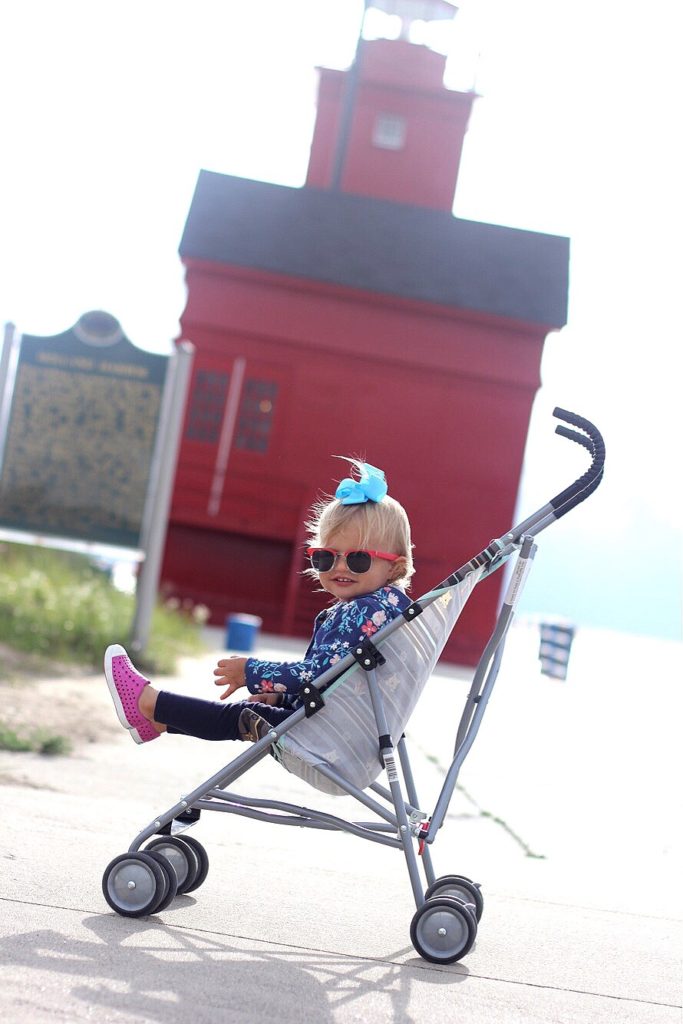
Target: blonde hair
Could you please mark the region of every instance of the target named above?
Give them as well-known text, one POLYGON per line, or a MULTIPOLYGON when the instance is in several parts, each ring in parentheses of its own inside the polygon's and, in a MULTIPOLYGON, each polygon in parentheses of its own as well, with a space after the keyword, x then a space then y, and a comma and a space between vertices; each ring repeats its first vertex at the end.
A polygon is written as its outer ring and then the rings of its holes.
MULTIPOLYGON (((397 500, 387 495, 379 503, 369 500, 363 503, 346 505, 334 497, 328 497, 321 500, 312 507, 310 517, 305 524, 309 545, 325 547, 336 532, 352 526, 359 530, 359 543, 364 547, 400 555, 405 561, 401 575, 391 581, 391 585, 405 591, 409 589, 411 578, 415 571, 413 560, 410 524, 406 511, 397 500)), ((319 578, 317 571, 311 568, 305 572, 315 579, 319 578)), ((356 460, 349 459, 352 465, 358 467, 356 460)))

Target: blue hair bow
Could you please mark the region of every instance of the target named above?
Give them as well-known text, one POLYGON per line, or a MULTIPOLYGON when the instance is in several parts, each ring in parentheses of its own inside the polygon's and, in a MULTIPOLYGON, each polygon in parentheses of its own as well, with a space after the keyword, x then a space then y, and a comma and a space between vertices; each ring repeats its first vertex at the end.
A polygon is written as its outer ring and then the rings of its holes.
POLYGON ((368 501, 379 502, 386 496, 388 489, 383 471, 366 463, 359 463, 358 468, 360 475, 360 479, 346 478, 341 481, 335 493, 335 497, 340 500, 341 504, 347 505, 364 503, 368 501))

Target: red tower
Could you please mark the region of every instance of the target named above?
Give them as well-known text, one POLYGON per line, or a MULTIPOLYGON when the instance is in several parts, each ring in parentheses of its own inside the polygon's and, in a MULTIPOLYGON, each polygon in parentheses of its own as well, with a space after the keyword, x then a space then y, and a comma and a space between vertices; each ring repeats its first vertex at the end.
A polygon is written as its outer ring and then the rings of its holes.
POLYGON ((321 68, 316 122, 306 185, 324 188, 332 187, 337 170, 341 191, 449 211, 452 207, 463 142, 475 94, 447 90, 443 84, 446 58, 428 48, 400 40, 365 41, 359 49, 357 67, 348 72, 321 68), (345 113, 349 116, 348 137, 340 142, 345 113))
MULTIPOLYGON (((568 240, 454 218, 450 212, 465 129, 474 94, 449 91, 442 84, 444 57, 403 40, 364 42, 351 72, 321 71, 320 100, 307 185, 300 190, 201 171, 180 247, 189 291, 181 325, 196 354, 162 576, 168 591, 208 604, 217 623, 230 611, 261 614, 265 630, 306 635, 323 600, 303 576, 303 522, 310 504, 346 472, 335 455, 358 455, 385 469, 391 492, 409 509, 416 551, 415 596, 434 585, 511 525, 528 425, 545 335, 566 320, 568 240)), ((494 578, 477 590, 447 651, 453 659, 473 664, 486 641, 495 615, 499 584, 494 578)))

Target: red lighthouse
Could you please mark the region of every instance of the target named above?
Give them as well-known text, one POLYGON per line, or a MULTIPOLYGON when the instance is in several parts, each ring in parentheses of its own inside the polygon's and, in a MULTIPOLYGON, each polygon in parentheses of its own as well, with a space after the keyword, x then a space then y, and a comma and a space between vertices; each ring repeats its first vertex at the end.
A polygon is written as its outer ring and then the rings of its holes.
MULTIPOLYGON (((306 187, 296 189, 206 172, 200 174, 179 251, 186 268, 188 299, 182 319, 183 336, 195 344, 196 354, 162 576, 168 590, 208 604, 217 623, 232 611, 261 614, 266 630, 306 635, 322 598, 300 574, 304 565, 302 524, 311 501, 345 472, 335 455, 359 455, 386 471, 391 493, 407 507, 413 526, 416 564, 414 595, 438 582, 511 523, 544 337, 566 321, 568 243, 566 239, 453 218, 451 211, 462 145, 474 95, 443 87, 444 56, 403 39, 363 41, 350 71, 321 70, 318 111, 306 187)), ((485 642, 495 614, 499 585, 493 578, 473 599, 447 651, 453 659, 472 664, 485 642)))
MULTIPOLYGON (((336 187, 345 192, 447 211, 452 209, 463 142, 475 93, 449 90, 443 86, 446 57, 424 46, 413 45, 405 38, 362 41, 351 71, 320 69, 317 115, 306 184, 322 188, 336 187)), ((418 4, 406 4, 406 9, 424 8, 426 13, 454 16, 455 7, 440 0, 418 4)), ((371 6, 402 9, 400 0, 371 6)))

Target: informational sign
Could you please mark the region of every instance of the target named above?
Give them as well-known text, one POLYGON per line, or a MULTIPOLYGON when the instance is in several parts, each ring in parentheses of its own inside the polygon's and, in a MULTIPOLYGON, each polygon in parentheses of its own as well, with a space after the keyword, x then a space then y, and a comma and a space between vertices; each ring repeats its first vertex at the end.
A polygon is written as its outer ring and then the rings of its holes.
POLYGON ((169 358, 138 349, 124 334, 117 320, 106 312, 85 313, 73 328, 53 337, 22 336, 10 378, 11 401, 0 459, 0 528, 138 549, 163 392, 169 358))

